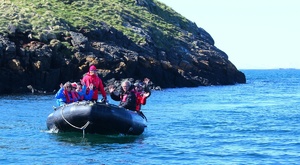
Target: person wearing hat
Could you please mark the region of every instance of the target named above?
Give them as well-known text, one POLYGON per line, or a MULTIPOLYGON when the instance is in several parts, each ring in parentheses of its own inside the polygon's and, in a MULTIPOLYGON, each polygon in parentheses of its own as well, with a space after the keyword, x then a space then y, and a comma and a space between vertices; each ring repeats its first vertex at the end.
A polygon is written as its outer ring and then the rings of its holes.
MULTIPOLYGON (((105 101, 107 100, 106 91, 105 93, 104 87, 102 81, 98 76, 97 72, 97 68, 93 65, 91 65, 89 69, 89 72, 84 76, 82 80, 83 84, 85 84, 88 88, 90 85, 91 84, 93 84, 94 90, 93 88, 93 92, 92 101, 98 101, 98 91, 100 91, 103 97, 103 99, 101 100, 105 101)), ((87 90, 89 90, 91 89, 87 88, 87 90)))
POLYGON ((72 88, 71 89, 72 100, 73 102, 80 101, 81 101, 81 98, 78 92, 76 91, 78 87, 76 82, 72 83, 71 84, 72 88))

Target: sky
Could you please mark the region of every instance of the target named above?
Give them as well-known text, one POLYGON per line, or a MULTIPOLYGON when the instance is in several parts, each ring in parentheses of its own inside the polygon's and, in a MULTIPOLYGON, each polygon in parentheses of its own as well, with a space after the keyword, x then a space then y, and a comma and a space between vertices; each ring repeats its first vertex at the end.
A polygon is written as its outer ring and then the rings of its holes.
POLYGON ((300 0, 157 0, 170 7, 183 16, 207 31, 211 35, 215 42, 215 46, 225 52, 228 56, 230 61, 239 69, 266 69, 289 68, 295 68, 300 69, 300 0))

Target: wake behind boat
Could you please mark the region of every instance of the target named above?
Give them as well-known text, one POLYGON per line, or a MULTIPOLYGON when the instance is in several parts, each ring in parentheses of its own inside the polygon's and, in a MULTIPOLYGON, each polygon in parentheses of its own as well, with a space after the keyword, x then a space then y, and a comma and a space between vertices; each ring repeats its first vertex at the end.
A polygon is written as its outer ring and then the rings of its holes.
POLYGON ((107 135, 114 134, 139 135, 143 133, 146 126, 146 117, 141 113, 135 111, 131 111, 117 106, 112 104, 101 103, 99 102, 95 103, 88 101, 79 101, 81 102, 76 102, 55 108, 55 111, 48 116, 47 121, 47 129, 60 132, 82 132, 83 129, 86 133, 97 134, 103 134, 107 135))

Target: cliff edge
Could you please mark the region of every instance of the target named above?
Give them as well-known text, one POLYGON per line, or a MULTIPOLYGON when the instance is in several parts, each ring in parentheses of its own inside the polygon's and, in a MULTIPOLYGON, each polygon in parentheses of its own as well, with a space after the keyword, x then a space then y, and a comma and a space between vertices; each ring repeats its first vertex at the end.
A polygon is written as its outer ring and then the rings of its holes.
POLYGON ((192 22, 183 17, 167 6, 155 0, 91 0, 87 1, 73 0, 49 0, 45 1, 33 0, 20 1, 16 0, 8 0, 0 3, 0 94, 22 93, 29 92, 28 87, 46 93, 55 91, 59 88, 59 84, 68 81, 79 81, 88 70, 89 66, 93 64, 97 66, 99 75, 103 80, 106 86, 113 82, 128 78, 132 80, 138 80, 147 77, 157 86, 161 88, 208 86, 213 85, 232 85, 238 83, 246 83, 246 76, 230 62, 226 53, 214 46, 214 41, 210 34, 192 22))

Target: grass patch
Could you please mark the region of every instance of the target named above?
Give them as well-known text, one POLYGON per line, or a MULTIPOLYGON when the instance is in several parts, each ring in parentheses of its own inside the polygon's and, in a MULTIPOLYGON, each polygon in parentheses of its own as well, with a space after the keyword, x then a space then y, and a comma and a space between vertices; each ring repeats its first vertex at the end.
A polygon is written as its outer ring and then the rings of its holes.
POLYGON ((156 46, 161 47, 167 47, 172 45, 172 38, 179 39, 184 35, 183 30, 192 33, 197 30, 197 26, 191 26, 191 22, 180 15, 167 6, 155 0, 144 2, 149 4, 142 6, 135 4, 135 0, 7 0, 0 3, 0 15, 3 15, 0 19, 0 33, 9 33, 8 26, 12 25, 21 31, 32 31, 35 38, 45 34, 63 32, 85 28, 93 30, 101 25, 102 21, 122 32, 136 43, 143 43, 150 37, 156 46))

